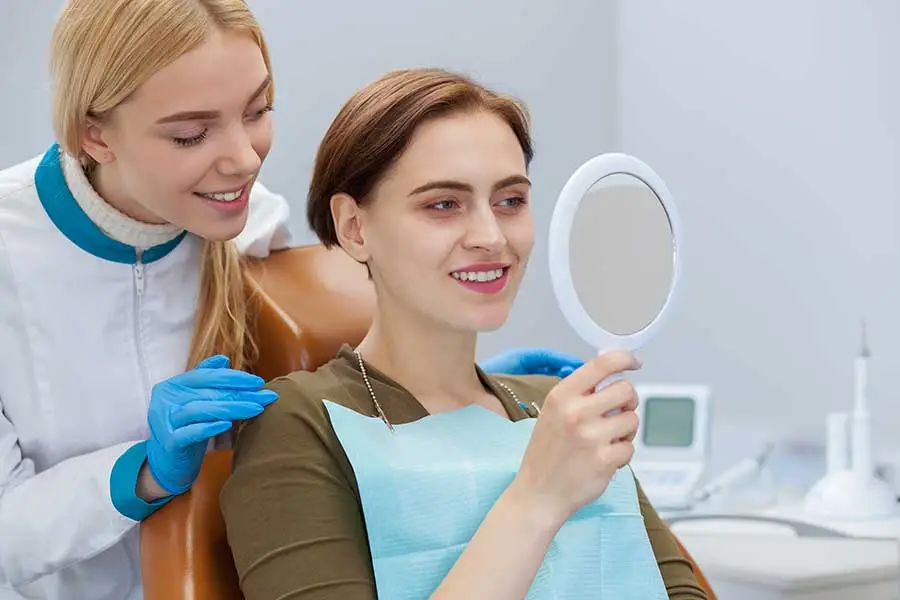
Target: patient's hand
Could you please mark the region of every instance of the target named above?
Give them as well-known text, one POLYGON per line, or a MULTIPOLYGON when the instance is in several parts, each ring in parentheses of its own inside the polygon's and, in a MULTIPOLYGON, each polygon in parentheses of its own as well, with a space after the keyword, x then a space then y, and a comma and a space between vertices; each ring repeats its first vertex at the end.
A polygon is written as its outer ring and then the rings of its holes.
POLYGON ((640 368, 640 362, 629 352, 612 352, 600 356, 587 363, 555 386, 546 398, 519 471, 511 487, 536 505, 546 507, 548 520, 560 526, 576 511, 602 495, 615 472, 630 461, 634 451, 633 441, 638 425, 636 392, 631 383, 622 379, 595 392, 595 387, 612 374, 640 368))

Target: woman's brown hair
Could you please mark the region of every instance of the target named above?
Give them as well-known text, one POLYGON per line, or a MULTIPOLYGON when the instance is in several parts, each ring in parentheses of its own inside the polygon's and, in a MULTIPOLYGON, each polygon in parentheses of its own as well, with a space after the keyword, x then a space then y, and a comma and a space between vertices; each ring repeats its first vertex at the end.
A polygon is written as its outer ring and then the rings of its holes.
POLYGON ((509 125, 519 142, 528 166, 533 156, 528 110, 518 99, 492 91, 463 75, 440 69, 408 69, 389 72, 356 92, 341 109, 326 133, 318 149, 308 196, 307 219, 310 227, 326 247, 337 245, 338 240, 331 208, 331 199, 335 194, 344 193, 354 198, 357 203, 363 204, 374 187, 404 151, 417 128, 427 120, 470 111, 486 111, 497 115, 509 125))

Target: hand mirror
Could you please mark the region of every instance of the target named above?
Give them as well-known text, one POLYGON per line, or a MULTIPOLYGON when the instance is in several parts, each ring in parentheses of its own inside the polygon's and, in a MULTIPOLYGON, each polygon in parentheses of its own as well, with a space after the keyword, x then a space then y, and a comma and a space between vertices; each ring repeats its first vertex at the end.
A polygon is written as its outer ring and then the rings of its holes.
POLYGON ((560 193, 551 221, 548 252, 553 289, 565 318, 581 338, 602 353, 614 350, 637 350, 655 334, 670 311, 680 277, 679 243, 681 239, 680 223, 672 198, 660 177, 643 162, 629 155, 612 153, 594 157, 579 167, 569 179, 560 193))

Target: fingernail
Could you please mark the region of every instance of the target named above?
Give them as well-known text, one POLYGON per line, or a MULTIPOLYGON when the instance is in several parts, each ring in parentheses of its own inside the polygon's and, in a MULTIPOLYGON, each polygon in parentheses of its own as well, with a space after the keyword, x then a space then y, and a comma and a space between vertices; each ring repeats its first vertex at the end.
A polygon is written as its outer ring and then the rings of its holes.
POLYGON ((640 368, 643 366, 643 362, 641 358, 635 354, 634 359, 636 367, 636 368, 640 368))

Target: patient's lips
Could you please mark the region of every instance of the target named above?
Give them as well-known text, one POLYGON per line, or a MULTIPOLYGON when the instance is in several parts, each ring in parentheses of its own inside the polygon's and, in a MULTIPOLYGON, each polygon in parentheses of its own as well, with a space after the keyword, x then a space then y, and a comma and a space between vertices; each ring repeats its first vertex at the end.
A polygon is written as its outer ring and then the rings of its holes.
POLYGON ((474 291, 485 294, 496 294, 504 289, 508 281, 510 269, 508 264, 500 263, 483 263, 470 265, 449 274, 462 285, 474 291))

